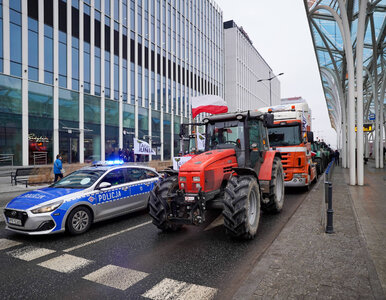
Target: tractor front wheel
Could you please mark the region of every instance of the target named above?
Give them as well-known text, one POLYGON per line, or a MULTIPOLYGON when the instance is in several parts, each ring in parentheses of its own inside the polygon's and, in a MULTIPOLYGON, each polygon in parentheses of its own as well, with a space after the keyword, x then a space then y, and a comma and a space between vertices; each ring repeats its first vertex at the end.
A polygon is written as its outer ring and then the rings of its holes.
POLYGON ((275 157, 273 161, 272 168, 272 174, 270 184, 270 188, 269 201, 266 203, 262 202, 262 210, 267 213, 278 213, 282 210, 284 202, 284 173, 282 165, 280 158, 275 157))
POLYGON ((168 232, 176 231, 183 226, 180 224, 176 224, 168 220, 168 214, 170 210, 168 203, 168 195, 174 193, 178 188, 178 176, 171 176, 157 183, 154 189, 150 192, 149 205, 149 213, 153 220, 153 224, 163 231, 168 232))
POLYGON ((259 223, 260 217, 260 195, 258 183, 254 176, 232 176, 229 180, 225 190, 223 215, 224 217, 224 225, 226 229, 226 233, 236 238, 247 239, 252 239, 255 237, 259 223))

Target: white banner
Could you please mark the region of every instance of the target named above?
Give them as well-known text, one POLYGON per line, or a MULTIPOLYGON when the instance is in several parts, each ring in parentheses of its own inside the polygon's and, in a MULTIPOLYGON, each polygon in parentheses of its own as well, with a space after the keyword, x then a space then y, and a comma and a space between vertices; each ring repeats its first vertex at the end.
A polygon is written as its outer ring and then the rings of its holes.
POLYGON ((187 156, 185 157, 173 157, 173 169, 178 171, 181 166, 192 158, 193 157, 187 156))
POLYGON ((302 110, 302 131, 305 132, 307 131, 307 125, 308 125, 306 117, 304 113, 304 110, 302 110))
POLYGON ((204 135, 197 132, 197 150, 200 151, 204 151, 205 149, 205 137, 204 135))
POLYGON ((134 154, 150 155, 154 155, 156 154, 155 152, 150 146, 147 142, 134 138, 134 154))

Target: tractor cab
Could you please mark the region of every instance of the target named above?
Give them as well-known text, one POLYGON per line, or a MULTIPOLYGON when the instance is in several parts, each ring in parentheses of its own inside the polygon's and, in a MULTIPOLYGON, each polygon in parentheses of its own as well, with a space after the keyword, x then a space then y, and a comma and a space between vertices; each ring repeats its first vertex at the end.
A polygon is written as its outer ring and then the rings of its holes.
POLYGON ((265 114, 258 112, 248 112, 235 113, 213 116, 204 120, 206 127, 206 151, 221 149, 234 149, 237 160, 238 166, 241 167, 255 168, 256 164, 261 160, 263 151, 269 150, 269 146, 267 128, 268 123, 273 123, 273 115, 269 114, 265 114))

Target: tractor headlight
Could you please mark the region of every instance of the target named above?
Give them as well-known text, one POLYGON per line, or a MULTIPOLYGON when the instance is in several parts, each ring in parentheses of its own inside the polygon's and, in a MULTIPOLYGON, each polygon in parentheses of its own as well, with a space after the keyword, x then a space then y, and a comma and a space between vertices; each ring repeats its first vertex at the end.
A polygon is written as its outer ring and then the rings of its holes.
POLYGON ((200 189, 201 188, 200 183, 197 183, 196 186, 197 189, 200 189))
POLYGON ((200 177, 198 176, 194 176, 193 178, 193 182, 200 182, 200 177))
POLYGON ((185 184, 183 183, 181 183, 181 188, 184 188, 185 186, 185 184))

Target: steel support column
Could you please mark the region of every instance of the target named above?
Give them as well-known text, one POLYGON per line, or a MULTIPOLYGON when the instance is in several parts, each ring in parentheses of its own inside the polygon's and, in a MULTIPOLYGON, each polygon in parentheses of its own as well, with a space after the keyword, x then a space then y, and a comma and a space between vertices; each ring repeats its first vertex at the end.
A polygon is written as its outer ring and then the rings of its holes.
POLYGON ((354 86, 355 73, 354 72, 354 63, 352 46, 351 39, 350 30, 346 8, 344 0, 338 0, 339 7, 341 14, 341 19, 336 17, 337 15, 334 10, 335 15, 334 18, 342 20, 339 23, 337 20, 338 26, 339 25, 344 43, 345 50, 348 75, 348 96, 347 100, 348 114, 348 136, 349 158, 349 181, 350 185, 356 185, 355 149, 355 109, 354 86))
POLYGON ((364 150, 363 129, 363 50, 364 42, 365 26, 366 14, 367 0, 361 0, 359 10, 359 14, 357 34, 356 57, 356 71, 357 93, 357 156, 356 160, 357 164, 357 181, 358 185, 364 185, 364 173, 363 156, 364 150))
POLYGON ((349 24, 348 20, 347 13, 343 0, 338 0, 340 10, 342 17, 339 16, 331 7, 323 5, 319 5, 314 8, 310 13, 312 14, 318 10, 322 9, 326 10, 331 13, 336 22, 339 27, 342 37, 344 44, 344 48, 346 55, 346 59, 348 74, 348 95, 347 93, 348 127, 347 129, 348 133, 348 139, 349 161, 349 181, 350 185, 356 185, 355 152, 355 110, 354 87, 354 76, 355 78, 353 55, 350 32, 349 24))

